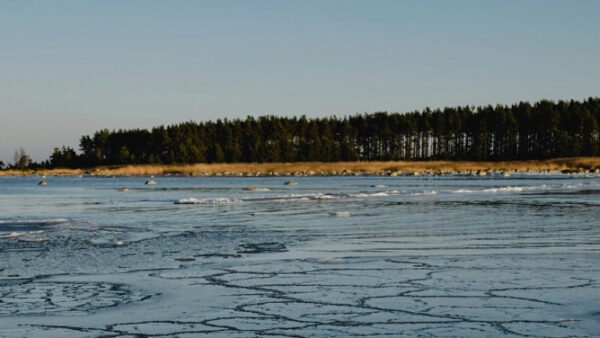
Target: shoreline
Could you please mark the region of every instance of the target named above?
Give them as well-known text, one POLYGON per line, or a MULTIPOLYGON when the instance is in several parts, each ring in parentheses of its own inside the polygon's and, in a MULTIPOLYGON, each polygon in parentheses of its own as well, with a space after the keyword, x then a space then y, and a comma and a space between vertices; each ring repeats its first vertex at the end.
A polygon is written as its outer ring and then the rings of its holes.
POLYGON ((0 176, 78 176, 82 175, 99 176, 236 176, 246 177, 265 176, 398 176, 461 174, 469 175, 506 174, 517 172, 585 173, 600 173, 600 157, 573 157, 544 160, 501 161, 496 162, 488 161, 383 161, 361 162, 316 162, 266 163, 232 163, 152 165, 148 164, 103 166, 81 169, 69 169, 63 168, 32 170, 0 170, 0 176))

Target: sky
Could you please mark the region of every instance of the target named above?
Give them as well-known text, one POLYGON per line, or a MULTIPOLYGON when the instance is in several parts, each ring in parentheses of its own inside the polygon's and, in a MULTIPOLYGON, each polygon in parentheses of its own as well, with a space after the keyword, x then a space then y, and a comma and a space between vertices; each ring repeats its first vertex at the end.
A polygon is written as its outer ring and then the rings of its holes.
POLYGON ((405 112, 418 109, 462 105, 508 104, 545 99, 581 99, 600 96, 600 1, 506 0, 501 1, 351 0, 155 1, 104 0, 100 1, 22 1, 0 0, 0 161, 12 162, 14 150, 22 146, 35 161, 46 160, 55 146, 67 145, 77 149, 80 137, 104 128, 149 128, 157 125, 262 115, 305 115, 310 117, 339 116, 378 111, 405 112))

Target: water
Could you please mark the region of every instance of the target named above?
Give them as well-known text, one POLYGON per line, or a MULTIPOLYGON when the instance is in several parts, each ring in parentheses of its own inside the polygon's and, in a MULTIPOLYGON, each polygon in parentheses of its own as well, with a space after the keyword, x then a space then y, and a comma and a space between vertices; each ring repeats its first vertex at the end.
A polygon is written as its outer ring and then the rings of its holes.
POLYGON ((375 177, 298 177, 296 186, 285 186, 286 178, 237 178, 157 177, 157 185, 143 185, 146 178, 48 177, 48 186, 38 186, 39 177, 0 177, 0 337, 177 336, 181 337, 330 336, 378 335, 401 336, 598 336, 600 331, 600 177, 520 174, 511 176, 375 177), (247 185, 261 189, 244 190, 247 185))

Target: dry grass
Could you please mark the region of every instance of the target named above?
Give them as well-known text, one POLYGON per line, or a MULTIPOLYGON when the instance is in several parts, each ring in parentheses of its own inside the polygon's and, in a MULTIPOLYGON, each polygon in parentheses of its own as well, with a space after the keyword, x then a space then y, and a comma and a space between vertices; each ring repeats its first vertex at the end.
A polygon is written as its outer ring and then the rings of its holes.
POLYGON ((35 171, 29 170, 24 171, 10 170, 0 171, 0 175, 79 175, 83 174, 137 176, 174 174, 191 175, 273 175, 300 174, 333 175, 351 172, 366 173, 396 172, 401 173, 476 171, 488 170, 500 171, 579 171, 600 169, 600 157, 578 157, 576 158, 562 158, 546 160, 508 161, 495 162, 485 161, 384 161, 362 162, 310 162, 288 163, 247 163, 213 164, 165 165, 142 165, 104 166, 91 169, 52 169, 35 171))

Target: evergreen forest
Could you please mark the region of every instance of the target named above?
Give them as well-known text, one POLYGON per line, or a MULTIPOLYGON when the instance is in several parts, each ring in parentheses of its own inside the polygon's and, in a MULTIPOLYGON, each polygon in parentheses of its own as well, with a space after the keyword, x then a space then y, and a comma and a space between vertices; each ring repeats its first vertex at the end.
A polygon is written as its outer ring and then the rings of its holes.
POLYGON ((246 162, 347 161, 401 160, 518 160, 581 156, 598 156, 600 148, 600 98, 590 98, 582 101, 540 101, 533 104, 522 102, 508 106, 504 105, 472 107, 464 106, 410 112, 405 114, 380 112, 342 117, 320 118, 265 116, 242 119, 221 119, 205 122, 187 122, 148 129, 110 130, 104 129, 80 138, 79 152, 69 147, 55 148, 49 159, 40 165, 44 167, 83 167, 124 164, 164 164, 246 162))

